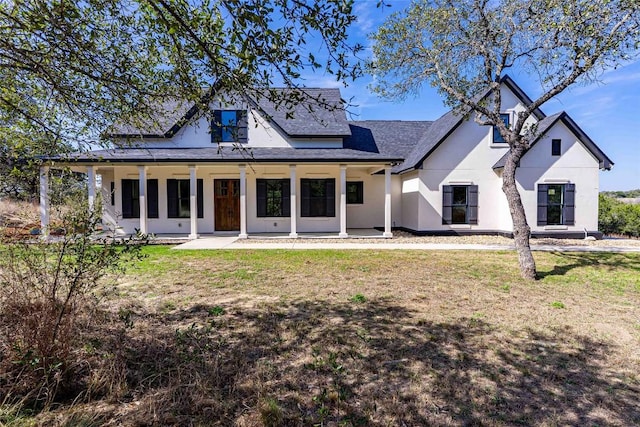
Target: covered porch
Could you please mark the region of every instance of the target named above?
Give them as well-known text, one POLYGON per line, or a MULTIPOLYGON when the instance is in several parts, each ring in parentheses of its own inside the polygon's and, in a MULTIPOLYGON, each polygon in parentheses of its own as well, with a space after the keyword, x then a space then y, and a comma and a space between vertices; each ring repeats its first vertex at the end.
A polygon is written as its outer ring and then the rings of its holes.
MULTIPOLYGON (((303 237, 307 238, 392 237, 392 179, 390 162, 327 163, 314 162, 292 163, 227 162, 214 164, 206 162, 183 164, 168 162, 148 162, 142 163, 97 161, 91 163, 71 164, 72 170, 87 173, 89 208, 93 209, 99 199, 103 212, 103 229, 118 235, 127 235, 137 232, 179 239, 194 239, 215 236, 234 236, 241 239, 253 237, 280 239, 303 237)), ((40 209, 43 234, 47 235, 49 226, 49 166, 42 166, 40 176, 40 209)))

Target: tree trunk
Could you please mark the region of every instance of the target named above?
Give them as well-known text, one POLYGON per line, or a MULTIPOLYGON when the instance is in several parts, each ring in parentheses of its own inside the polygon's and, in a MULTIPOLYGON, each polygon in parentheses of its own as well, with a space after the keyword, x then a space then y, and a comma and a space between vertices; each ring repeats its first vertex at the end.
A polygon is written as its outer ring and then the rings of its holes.
POLYGON ((512 145, 503 170, 503 183, 502 188, 507 198, 513 224, 513 230, 515 245, 518 255, 521 275, 524 279, 531 280, 536 280, 536 270, 535 261, 532 254, 529 241, 530 237, 530 228, 527 222, 525 211, 521 198, 516 185, 516 169, 525 149, 522 143, 516 142, 512 145))

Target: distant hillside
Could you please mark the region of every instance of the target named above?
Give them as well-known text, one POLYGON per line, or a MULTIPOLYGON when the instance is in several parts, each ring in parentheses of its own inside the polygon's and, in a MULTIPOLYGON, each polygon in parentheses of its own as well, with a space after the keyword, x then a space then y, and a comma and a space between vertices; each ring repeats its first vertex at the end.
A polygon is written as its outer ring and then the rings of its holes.
POLYGON ((602 194, 611 197, 619 199, 639 199, 640 197, 640 189, 633 189, 635 190, 623 191, 604 191, 600 193, 602 194))

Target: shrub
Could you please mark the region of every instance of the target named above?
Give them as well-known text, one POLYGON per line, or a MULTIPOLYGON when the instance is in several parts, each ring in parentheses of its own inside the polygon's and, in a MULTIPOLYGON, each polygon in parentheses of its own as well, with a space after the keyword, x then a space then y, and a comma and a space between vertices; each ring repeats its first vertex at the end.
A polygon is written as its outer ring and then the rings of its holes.
MULTIPOLYGON (((78 365, 73 359, 74 350, 81 345, 76 339, 79 319, 94 306, 105 284, 105 279, 123 270, 127 262, 139 257, 141 244, 146 240, 143 235, 120 242, 104 238, 98 239, 92 234, 99 222, 98 215, 90 212, 86 205, 81 204, 76 211, 68 213, 63 219, 63 228, 70 231, 50 243, 40 240, 24 241, 6 241, 0 245, 0 376, 6 380, 0 383, 0 394, 9 395, 33 403, 37 406, 46 406, 53 402, 59 392, 69 386, 78 365)), ((92 212, 101 212, 99 207, 92 212)))
POLYGON ((624 203, 606 195, 600 193, 599 200, 599 230, 606 234, 619 234, 634 237, 640 237, 640 205, 636 204, 624 203))

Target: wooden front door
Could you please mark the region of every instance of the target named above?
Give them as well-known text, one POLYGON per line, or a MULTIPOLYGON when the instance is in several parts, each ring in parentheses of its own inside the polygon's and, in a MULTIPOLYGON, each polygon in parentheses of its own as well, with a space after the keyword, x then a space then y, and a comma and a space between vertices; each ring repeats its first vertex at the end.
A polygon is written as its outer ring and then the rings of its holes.
POLYGON ((240 181, 237 179, 214 179, 214 199, 215 221, 215 230, 219 231, 240 230, 240 181))

